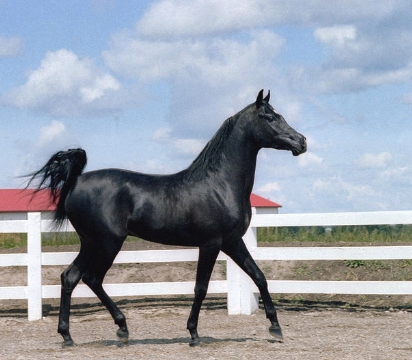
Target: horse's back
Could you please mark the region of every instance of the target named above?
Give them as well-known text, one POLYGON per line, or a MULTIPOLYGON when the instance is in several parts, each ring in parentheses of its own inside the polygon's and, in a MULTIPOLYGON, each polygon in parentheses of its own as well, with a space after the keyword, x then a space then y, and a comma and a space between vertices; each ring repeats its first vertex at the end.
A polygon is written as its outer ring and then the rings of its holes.
POLYGON ((226 203, 210 186, 207 182, 186 182, 183 173, 168 175, 151 175, 116 169, 103 169, 82 174, 78 179, 75 187, 66 200, 66 211, 70 220, 75 228, 81 233, 101 230, 103 232, 117 234, 121 237, 129 235, 134 235, 153 242, 176 245, 197 246, 211 238, 221 238, 236 230, 236 236, 242 236, 247 226, 244 214, 235 203, 226 203))
POLYGON ((78 231, 80 227, 90 229, 99 227, 108 233, 112 228, 123 235, 135 235, 153 241, 181 231, 188 221, 189 214, 194 212, 190 207, 191 202, 188 198, 188 193, 182 190, 182 180, 180 174, 164 175, 152 175, 118 169, 105 169, 87 172, 78 177, 76 185, 66 200, 65 207, 69 219, 78 231))

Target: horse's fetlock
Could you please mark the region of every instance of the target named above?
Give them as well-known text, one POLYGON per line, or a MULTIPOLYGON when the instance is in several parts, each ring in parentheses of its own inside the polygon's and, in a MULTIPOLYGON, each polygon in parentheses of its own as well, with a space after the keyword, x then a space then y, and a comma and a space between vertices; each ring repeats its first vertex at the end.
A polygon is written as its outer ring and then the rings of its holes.
POLYGON ((60 334, 67 334, 69 330, 69 324, 66 322, 60 322, 58 326, 57 332, 60 334))
POLYGON ((122 313, 118 313, 120 314, 113 315, 113 318, 116 325, 121 326, 125 326, 126 322, 126 318, 122 313))
POLYGON ((188 321, 187 326, 187 330, 189 330, 189 332, 196 331, 197 327, 197 322, 192 321, 188 321))

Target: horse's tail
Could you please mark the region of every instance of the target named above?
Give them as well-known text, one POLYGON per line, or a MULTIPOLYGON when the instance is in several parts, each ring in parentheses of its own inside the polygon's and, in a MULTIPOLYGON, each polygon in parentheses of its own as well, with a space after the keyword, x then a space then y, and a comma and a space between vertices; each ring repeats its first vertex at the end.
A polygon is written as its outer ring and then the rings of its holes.
POLYGON ((65 201, 68 195, 73 188, 77 181, 78 176, 81 174, 87 162, 86 152, 82 149, 78 148, 79 149, 70 149, 66 151, 60 151, 53 155, 47 163, 38 171, 28 175, 31 177, 26 188, 29 187, 33 180, 39 178, 40 182, 35 191, 36 192, 45 189, 50 190, 53 202, 56 206, 54 214, 54 221, 58 228, 62 225, 67 216, 65 208, 65 201))

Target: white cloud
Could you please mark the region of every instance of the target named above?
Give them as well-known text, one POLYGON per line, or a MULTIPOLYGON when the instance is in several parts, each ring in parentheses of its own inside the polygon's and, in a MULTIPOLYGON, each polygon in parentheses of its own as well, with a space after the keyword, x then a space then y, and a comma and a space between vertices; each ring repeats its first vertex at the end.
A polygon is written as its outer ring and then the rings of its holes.
POLYGON ((80 88, 80 92, 83 102, 88 103, 100 98, 107 92, 105 91, 115 90, 115 91, 120 89, 120 83, 112 76, 108 74, 104 74, 96 78, 95 78, 93 83, 89 86, 85 86, 80 88))
POLYGON ((356 39, 356 27, 350 25, 342 26, 324 27, 315 29, 314 34, 315 38, 326 44, 336 46, 341 46, 345 45, 348 41, 356 39))
POLYGON ((63 49, 55 52, 48 52, 42 61, 40 67, 29 74, 26 84, 15 90, 15 98, 14 102, 17 106, 22 107, 26 106, 31 107, 35 106, 51 98, 66 95, 71 95, 79 89, 79 84, 88 83, 91 79, 91 74, 90 70, 91 64, 90 60, 81 60, 72 52, 63 49))
POLYGON ((192 1, 172 0, 163 0, 152 5, 135 27, 138 32, 148 37, 161 37, 165 38, 214 33, 237 29, 243 29, 248 27, 261 26, 265 23, 271 21, 270 15, 272 6, 270 2, 259 0, 228 0, 224 1, 216 0, 196 0, 192 1))
MULTIPOLYGON (((82 59, 72 52, 64 49, 53 52, 48 52, 43 59, 39 68, 31 72, 28 76, 27 82, 23 85, 14 89, 7 94, 3 96, 2 101, 20 108, 28 108, 58 116, 71 115, 77 111, 86 110, 90 103, 94 103, 105 96, 113 93, 120 89, 120 83, 111 75, 98 70, 91 59, 85 58, 82 59)), ((108 106, 102 102, 102 107, 108 106)))
MULTIPOLYGON (((328 26, 339 24, 343 25, 366 18, 376 21, 386 18, 396 13, 396 7, 385 2, 381 4, 371 0, 367 0, 360 2, 356 0, 350 0, 343 2, 328 2, 316 0, 303 1, 299 0, 291 0, 287 2, 260 0, 228 0, 224 1, 216 0, 195 0, 191 1, 179 0, 163 0, 154 3, 146 12, 143 17, 136 25, 136 29, 139 34, 151 38, 169 38, 187 36, 189 37, 248 29, 281 24, 328 26)), ((407 11, 408 3, 397 5, 405 11, 407 11)))
POLYGON ((328 148, 329 144, 322 144, 317 141, 312 135, 305 134, 307 146, 310 152, 313 150, 323 150, 327 148, 328 148))
POLYGON ((150 159, 146 161, 144 168, 148 173, 167 173, 171 170, 162 162, 159 162, 159 160, 155 159, 150 159))
POLYGON ((357 165, 364 168, 385 168, 391 163, 393 158, 391 154, 387 152, 382 152, 378 154, 370 153, 366 153, 361 156, 357 161, 357 165))
POLYGON ((175 139, 173 142, 173 146, 176 151, 180 154, 185 155, 195 156, 199 154, 204 147, 205 146, 205 142, 197 139, 175 139))
POLYGON ((50 125, 42 127, 40 130, 40 135, 37 144, 40 148, 41 147, 53 141, 58 137, 64 133, 66 129, 64 123, 54 120, 50 123, 50 125))
POLYGON ((312 188, 315 192, 316 196, 326 198, 332 198, 336 203, 355 202, 359 203, 363 202, 367 203, 368 202, 367 198, 372 198, 376 197, 380 194, 375 190, 373 185, 369 185, 354 183, 345 180, 341 178, 331 178, 327 179, 323 178, 324 179, 318 179, 313 182, 312 188))
POLYGON ((371 197, 373 197, 378 195, 376 191, 374 190, 373 186, 361 184, 355 184, 343 181, 339 184, 346 193, 346 199, 350 201, 356 200, 360 198, 371 197))
POLYGON ((224 39, 220 38, 206 39, 199 38, 195 40, 188 39, 164 40, 150 40, 119 34, 112 39, 112 47, 107 51, 103 52, 103 57, 108 67, 116 72, 145 81, 155 81, 163 79, 177 79, 182 76, 189 77, 194 77, 210 84, 216 84, 217 82, 239 80, 239 76, 249 75, 245 72, 251 68, 263 67, 278 54, 284 42, 281 37, 270 31, 251 32, 251 39, 246 42, 234 39, 224 39))
POLYGON ((391 181, 391 183, 395 185, 403 182, 407 184, 407 186, 411 186, 412 184, 412 180, 411 171, 410 167, 406 166, 401 166, 403 167, 399 167, 387 168, 380 172, 381 177, 386 180, 391 181))
POLYGON ((281 190, 281 188, 278 182, 270 182, 261 186, 256 189, 256 192, 263 193, 280 192, 281 190))
POLYGON ((314 70, 310 73, 306 73, 310 79, 306 79, 306 84, 313 83, 313 88, 317 93, 335 94, 340 93, 357 92, 364 89, 373 88, 384 85, 395 84, 405 82, 412 78, 412 60, 411 63, 404 67, 396 69, 376 70, 371 71, 365 70, 359 67, 347 67, 314 70))
POLYGON ((372 25, 371 27, 357 29, 353 26, 325 28, 315 30, 314 36, 332 50, 332 56, 327 66, 329 68, 358 68, 366 73, 374 73, 396 71, 409 67, 412 50, 411 30, 395 31, 390 31, 372 25), (384 37, 381 33, 386 30, 384 37))
POLYGON ((171 136, 172 130, 170 127, 163 127, 165 128, 160 128, 155 131, 152 136, 152 139, 156 141, 164 141, 169 140, 171 136))
POLYGON ((112 39, 111 48, 102 54, 105 63, 111 70, 124 76, 134 78, 142 84, 151 84, 162 81, 167 82, 171 88, 171 104, 168 118, 174 131, 179 132, 178 136, 183 138, 198 136, 199 133, 211 135, 226 118, 241 110, 246 105, 254 101, 258 92, 262 87, 269 88, 276 77, 276 87, 283 89, 278 91, 272 86, 273 102, 282 100, 282 110, 290 104, 288 109, 295 114, 300 110, 299 104, 294 97, 288 95, 283 86, 282 76, 277 70, 274 60, 284 44, 284 40, 269 30, 251 31, 247 39, 234 37, 226 38, 219 37, 207 38, 198 37, 194 39, 184 38, 153 40, 143 39, 137 35, 119 34, 112 39))
POLYGON ((328 23, 322 20, 319 25, 314 31, 314 38, 325 45, 325 50, 330 50, 330 57, 319 67, 307 71, 307 84, 313 84, 317 92, 324 93, 355 92, 365 89, 391 84, 403 83, 412 78, 412 29, 410 25, 406 25, 404 17, 411 9, 407 2, 385 6, 379 6, 371 11, 375 13, 374 15, 365 13, 365 4, 353 7, 345 2, 346 12, 346 23, 342 23, 342 19, 338 20, 339 15, 330 14, 334 26, 324 26, 328 23), (358 9, 358 15, 354 10, 358 9))
POLYGON ((298 163, 300 167, 305 168, 317 167, 321 165, 323 161, 323 158, 311 152, 307 152, 303 154, 301 154, 298 158, 298 163))
POLYGON ((325 191, 329 191, 331 187, 332 182, 328 180, 322 179, 316 179, 313 183, 312 188, 317 191, 321 192, 325 191))
POLYGON ((5 57, 13 57, 21 54, 21 53, 23 49, 23 40, 19 37, 14 37, 8 38, 1 36, 0 37, 0 58, 5 57))
POLYGON ((153 133, 152 138, 155 141, 163 143, 163 146, 165 146, 172 152, 178 155, 188 156, 193 157, 197 156, 205 146, 205 141, 197 139, 189 138, 177 138, 172 135, 173 131, 169 126, 164 128, 159 128, 153 133))

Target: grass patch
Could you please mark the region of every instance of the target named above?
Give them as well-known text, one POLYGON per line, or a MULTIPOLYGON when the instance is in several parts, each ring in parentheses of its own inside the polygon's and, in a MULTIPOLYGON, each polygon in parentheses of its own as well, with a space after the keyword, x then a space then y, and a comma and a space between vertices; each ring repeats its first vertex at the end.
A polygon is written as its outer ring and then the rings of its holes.
MULTIPOLYGON (((322 227, 305 227, 257 228, 258 242, 281 243, 317 243, 340 244, 354 244, 358 243, 377 244, 412 243, 412 225, 379 225, 375 226, 342 226, 330 228, 322 227)), ((76 233, 57 232, 55 233, 42 233, 42 246, 51 246, 72 245, 79 244, 79 239, 76 233)), ((7 249, 17 247, 27 247, 27 234, 22 233, 20 234, 0 234, 0 248, 7 249)), ((130 236, 126 238, 126 242, 134 242, 141 241, 141 239, 130 236)), ((347 265, 352 267, 363 266, 355 260, 347 265)))
MULTIPOLYGON (((74 232, 51 232, 49 233, 42 233, 42 246, 57 246, 74 245, 78 245, 80 242, 78 235, 74 232)), ((27 247, 27 233, 0 233, 0 249, 23 248, 27 247)), ((142 240, 135 237, 129 236, 126 238, 126 242, 137 242, 142 240)))
POLYGON ((370 225, 366 226, 349 226, 325 227, 279 227, 257 228, 258 242, 263 242, 318 243, 329 243, 333 244, 348 243, 363 243, 378 244, 405 243, 412 242, 412 225, 370 225))
POLYGON ((27 247, 27 234, 23 233, 1 233, 0 236, 0 248, 4 249, 8 249, 18 247, 27 247))
MULTIPOLYGON (((42 246, 53 246, 74 245, 79 244, 79 239, 76 233, 72 232, 64 232, 60 233, 42 233, 42 246)), ((16 233, 12 234, 6 233, 2 233, 0 236, 0 249, 22 248, 27 247, 27 233, 16 233)))

